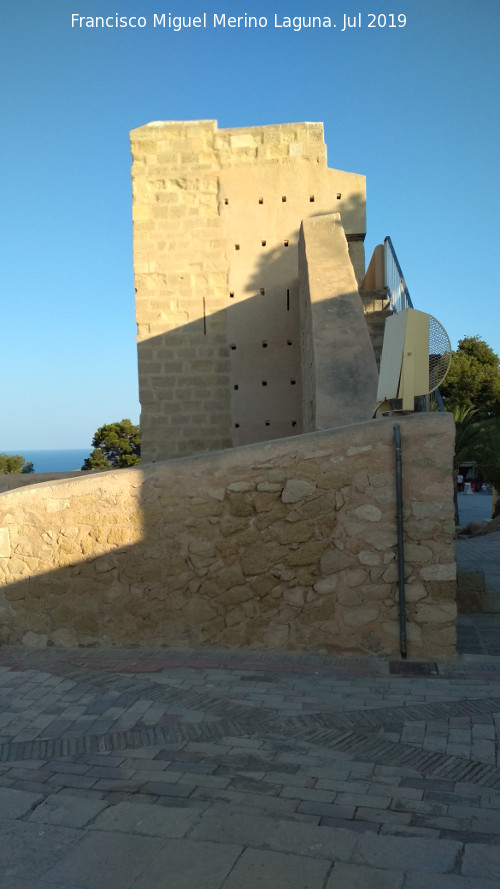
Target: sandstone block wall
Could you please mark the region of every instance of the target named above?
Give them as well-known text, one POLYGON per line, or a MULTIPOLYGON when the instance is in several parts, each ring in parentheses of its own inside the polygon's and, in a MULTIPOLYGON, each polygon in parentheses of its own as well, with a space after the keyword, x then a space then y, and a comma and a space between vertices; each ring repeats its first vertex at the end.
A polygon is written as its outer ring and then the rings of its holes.
MULTIPOLYGON (((113 645, 246 647, 311 651, 398 653, 398 618, 393 420, 380 420, 183 459, 19 489, 0 495, 0 639, 31 645, 113 645)), ((451 657, 455 644, 455 565, 452 467, 454 428, 451 416, 428 414, 400 418, 403 448, 406 582, 408 605, 408 648, 410 656, 451 657)))
POLYGON ((349 245, 349 254, 359 281, 364 276, 365 177, 327 168, 322 124, 306 123, 219 130, 215 121, 153 122, 131 132, 136 313, 138 332, 139 388, 141 407, 142 456, 145 462, 293 435, 303 431, 301 342, 298 298, 298 238, 301 219, 328 212, 339 212, 349 245))

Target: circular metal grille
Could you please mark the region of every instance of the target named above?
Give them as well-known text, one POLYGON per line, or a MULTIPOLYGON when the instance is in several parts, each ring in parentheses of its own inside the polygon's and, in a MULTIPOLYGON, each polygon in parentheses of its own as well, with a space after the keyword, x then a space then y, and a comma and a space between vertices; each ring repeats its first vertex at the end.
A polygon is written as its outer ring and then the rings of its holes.
POLYGON ((429 392, 435 390, 444 380, 449 369, 451 361, 451 345, 447 334, 442 326, 433 316, 429 315, 429 392))

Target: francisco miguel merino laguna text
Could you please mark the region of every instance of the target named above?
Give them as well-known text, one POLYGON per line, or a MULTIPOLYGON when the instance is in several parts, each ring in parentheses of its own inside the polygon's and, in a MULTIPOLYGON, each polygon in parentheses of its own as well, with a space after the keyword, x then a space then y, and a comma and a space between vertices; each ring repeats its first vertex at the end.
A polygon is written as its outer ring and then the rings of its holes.
MULTIPOLYGON (((177 32, 186 29, 226 28, 233 29, 264 29, 270 26, 279 29, 290 29, 296 32, 308 28, 338 28, 329 16, 296 16, 292 17, 275 14, 271 22, 264 16, 257 17, 246 14, 239 16, 231 16, 225 13, 204 13, 198 16, 177 16, 170 13, 154 13, 152 23, 144 16, 122 16, 117 13, 107 16, 82 16, 77 13, 71 14, 71 28, 106 29, 138 28, 143 30, 148 27, 170 29, 177 32)), ((367 13, 367 28, 404 28, 407 22, 406 15, 394 13, 367 13)), ((341 14, 340 32, 353 28, 362 28, 364 24, 362 12, 352 15, 341 14)))
MULTIPOLYGON (((81 16, 77 14, 72 14, 72 28, 145 28, 149 26, 177 31, 190 28, 203 29, 208 27, 217 28, 258 28, 263 29, 268 27, 269 21, 267 17, 263 16, 258 17, 245 14, 241 16, 231 16, 224 13, 217 13, 209 14, 205 12, 199 16, 177 16, 170 13, 154 13, 152 23, 144 16, 121 16, 117 13, 109 16, 81 16)), ((332 27, 331 18, 317 16, 289 18, 285 16, 280 19, 275 14, 274 19, 274 27, 285 27, 299 30, 303 27, 332 27)))

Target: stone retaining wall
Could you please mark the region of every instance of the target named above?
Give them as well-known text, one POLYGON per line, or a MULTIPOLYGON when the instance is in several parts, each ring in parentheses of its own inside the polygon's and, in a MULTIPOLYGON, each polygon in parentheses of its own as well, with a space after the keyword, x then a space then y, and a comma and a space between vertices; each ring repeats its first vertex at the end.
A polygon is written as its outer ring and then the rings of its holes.
MULTIPOLYGON (((372 652, 397 655, 399 644, 393 419, 380 420, 194 457, 29 487, 0 494, 0 639, 32 645, 108 645, 244 647, 332 652, 372 652)), ((452 471, 454 428, 451 416, 421 414, 400 418, 403 448, 406 585, 408 605, 408 647, 410 656, 450 657, 455 651, 456 581, 452 471)))
POLYGON ((73 478, 78 478, 82 475, 80 470, 66 472, 54 473, 0 473, 0 493, 29 485, 58 481, 62 479, 73 478))

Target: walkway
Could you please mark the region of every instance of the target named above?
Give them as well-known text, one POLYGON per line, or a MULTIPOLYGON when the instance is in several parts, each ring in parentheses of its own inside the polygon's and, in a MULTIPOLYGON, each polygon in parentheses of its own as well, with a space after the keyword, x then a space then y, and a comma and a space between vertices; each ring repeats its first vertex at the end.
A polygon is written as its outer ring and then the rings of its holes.
POLYGON ((0 647, 0 870, 3 889, 303 889, 498 889, 500 874, 500 770, 496 752, 500 717, 500 660, 485 657, 420 665, 418 675, 393 674, 388 661, 377 658, 208 652, 61 650, 26 651, 0 647))
MULTIPOLYGON (((478 537, 457 539, 455 546, 458 572, 484 572, 485 590, 488 596, 488 607, 492 609, 492 613, 460 615, 457 624, 458 651, 463 654, 496 656, 500 657, 500 531, 478 537)), ((479 493, 476 494, 458 494, 459 515, 462 527, 472 521, 488 521, 491 517, 491 496, 479 493)))

